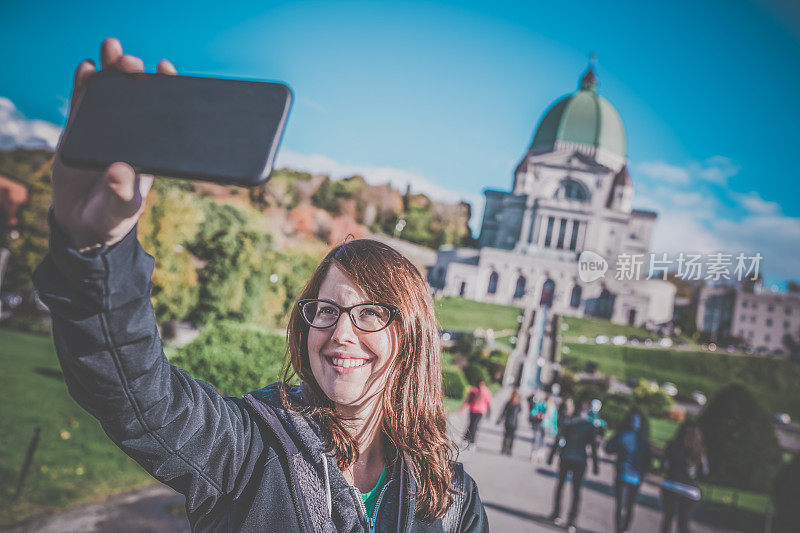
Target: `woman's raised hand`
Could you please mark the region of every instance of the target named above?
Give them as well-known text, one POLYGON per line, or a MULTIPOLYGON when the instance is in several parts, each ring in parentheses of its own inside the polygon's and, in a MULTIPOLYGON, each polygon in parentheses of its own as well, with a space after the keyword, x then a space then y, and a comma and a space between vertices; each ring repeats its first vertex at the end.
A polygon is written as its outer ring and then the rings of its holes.
MULTIPOLYGON (((53 204, 55 220, 71 240, 72 247, 84 249, 103 244, 110 245, 120 241, 135 225, 144 209, 145 200, 153 181, 153 175, 136 174, 131 166, 122 162, 113 163, 104 172, 65 166, 57 152, 53 166, 53 204)), ((141 58, 125 54, 119 41, 109 37, 101 45, 101 68, 117 70, 123 72, 145 72, 141 58)), ((96 72, 95 64, 90 60, 85 60, 76 67, 70 111, 74 110, 77 98, 89 77, 96 72)), ((163 74, 177 74, 174 67, 168 60, 162 60, 157 67, 157 72, 163 74)))

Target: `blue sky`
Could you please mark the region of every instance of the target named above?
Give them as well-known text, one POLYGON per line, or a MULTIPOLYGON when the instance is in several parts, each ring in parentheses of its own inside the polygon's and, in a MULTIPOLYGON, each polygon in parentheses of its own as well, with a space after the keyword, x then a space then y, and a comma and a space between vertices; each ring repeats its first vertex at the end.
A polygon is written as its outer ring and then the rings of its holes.
POLYGON ((164 56, 172 60, 181 73, 282 80, 292 85, 296 99, 283 144, 280 162, 336 175, 360 172, 375 181, 390 180, 445 199, 468 199, 479 214, 483 188, 509 189, 514 167, 524 153, 541 116, 556 99, 575 90, 591 50, 598 55, 599 92, 618 109, 625 124, 636 207, 655 209, 660 215, 652 247, 654 251, 762 251, 764 271, 771 282, 800 276, 800 183, 793 150, 800 139, 800 7, 786 0, 741 1, 575 2, 219 2, 108 4, 102 7, 83 2, 6 2, 0 20, 0 97, 7 99, 1 120, 16 124, 16 133, 48 127, 37 120, 62 126, 74 66, 84 57, 98 58, 100 41, 107 36, 118 36, 127 51, 141 56, 150 69, 164 56))

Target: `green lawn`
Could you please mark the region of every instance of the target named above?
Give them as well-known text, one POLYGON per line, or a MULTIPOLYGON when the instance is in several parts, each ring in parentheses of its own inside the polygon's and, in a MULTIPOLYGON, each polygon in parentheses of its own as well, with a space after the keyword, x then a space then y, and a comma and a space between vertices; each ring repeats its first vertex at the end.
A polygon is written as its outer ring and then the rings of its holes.
POLYGON ((666 445, 673 437, 679 425, 678 423, 670 420, 652 418, 649 420, 650 426, 650 440, 652 444, 661 449, 664 449, 666 445))
POLYGON ((519 327, 518 316, 522 313, 522 309, 517 307, 477 302, 455 297, 444 297, 434 302, 436 315, 441 328, 446 330, 471 332, 477 328, 492 329, 496 331, 511 330, 515 333, 519 327))
MULTIPOLYGON (((583 318, 563 316, 562 320, 562 324, 566 324, 567 329, 562 331, 563 336, 569 339, 576 339, 577 337, 584 336, 591 339, 599 335, 605 335, 609 337, 620 335, 628 337, 634 336, 643 339, 651 339, 656 340, 661 337, 657 334, 644 329, 646 328, 611 323, 610 321, 588 317, 583 318)), ((679 339, 685 341, 691 346, 696 346, 696 343, 688 337, 680 336, 679 339)))
POLYGON ((40 512, 101 499, 110 494, 151 483, 153 479, 137 464, 114 445, 96 421, 69 397, 50 338, 0 329, 0 526, 40 512), (21 496, 16 503, 11 503, 28 446, 36 426, 41 427, 40 440, 21 496))
POLYGON ((700 483, 703 498, 703 502, 710 502, 742 509, 759 514, 765 514, 772 510, 772 503, 770 495, 752 492, 743 490, 700 483))
POLYGON ((659 339, 658 335, 647 331, 646 329, 633 326, 614 324, 609 321, 593 318, 581 318, 564 316, 561 323, 567 326, 566 330, 562 329, 562 336, 573 338, 583 336, 592 339, 598 335, 605 335, 610 337, 618 335, 623 335, 627 337, 634 336, 644 338, 659 339))
POLYGON ((787 412, 794 418, 800 417, 800 365, 784 359, 661 349, 649 349, 624 346, 566 343, 569 350, 568 356, 582 363, 590 360, 597 362, 600 372, 625 380, 632 378, 643 378, 663 383, 668 381, 676 384, 681 393, 690 394, 694 391, 701 391, 710 399, 716 391, 732 382, 737 382, 746 386, 770 412, 787 412))

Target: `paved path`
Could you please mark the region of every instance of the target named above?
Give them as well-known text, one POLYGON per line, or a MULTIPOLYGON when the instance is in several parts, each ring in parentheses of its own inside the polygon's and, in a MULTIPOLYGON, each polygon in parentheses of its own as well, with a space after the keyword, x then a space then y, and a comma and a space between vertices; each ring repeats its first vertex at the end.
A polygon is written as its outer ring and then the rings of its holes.
MULTIPOLYGON (((565 530, 546 520, 552 510, 553 495, 557 480, 556 459, 552 467, 543 463, 535 464, 530 461, 532 433, 526 423, 520 426, 511 457, 499 454, 503 432, 502 427, 494 424, 497 413, 501 412, 503 396, 501 392, 493 407, 492 420, 482 420, 475 448, 461 452, 459 459, 464 463, 466 471, 476 480, 489 520, 491 532, 548 532, 565 530)), ((614 498, 613 479, 614 467, 610 460, 603 459, 600 465, 600 476, 593 476, 589 467, 583 483, 580 513, 577 521, 578 531, 602 533, 614 531, 614 498)), ((659 530, 661 518, 659 488, 646 482, 639 496, 633 518, 631 532, 653 532, 659 530)), ((717 518, 699 508, 695 513, 691 531, 697 533, 707 533, 737 530, 718 525, 717 518)), ((451 415, 454 436, 463 434, 467 418, 466 414, 462 416, 451 415)), ((562 516, 566 516, 571 500, 571 486, 566 484, 562 498, 562 516)))
MULTIPOLYGON (((546 519, 550 512, 556 479, 555 469, 542 464, 535 465, 530 461, 531 433, 526 425, 522 426, 515 442, 513 457, 499 455, 503 429, 484 419, 479 431, 477 448, 461 453, 459 458, 476 481, 488 515, 492 532, 541 532, 564 531, 546 519)), ((179 515, 185 499, 167 486, 156 485, 111 498, 107 502, 75 508, 60 514, 34 518, 13 528, 2 529, 3 532, 30 533, 121 533, 126 532, 174 533, 189 532, 188 521, 179 515)), ((581 510, 578 520, 579 531, 602 533, 613 531, 613 464, 603 460, 599 477, 588 474, 584 482, 581 510)), ((646 483, 638 500, 632 527, 633 532, 658 532, 660 513, 658 488, 646 483)), ((707 533, 736 530, 717 526, 714 517, 700 509, 696 512, 692 532, 707 533)), ((462 435, 467 416, 452 415, 451 420, 454 435, 462 435)), ((563 513, 568 510, 571 496, 569 486, 565 486, 563 513)), ((500 413, 499 399, 494 407, 494 413, 500 413)))

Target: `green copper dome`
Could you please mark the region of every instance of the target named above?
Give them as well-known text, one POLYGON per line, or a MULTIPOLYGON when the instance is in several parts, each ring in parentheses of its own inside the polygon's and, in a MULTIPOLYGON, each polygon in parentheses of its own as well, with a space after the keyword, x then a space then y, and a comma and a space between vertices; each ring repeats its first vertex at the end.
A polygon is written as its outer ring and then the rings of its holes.
POLYGON ((582 78, 579 91, 558 101, 547 111, 536 132, 531 150, 536 151, 545 151, 552 148, 557 141, 575 143, 602 148, 624 157, 626 156, 626 142, 624 128, 618 112, 607 100, 596 94, 597 79, 591 67, 582 78))

